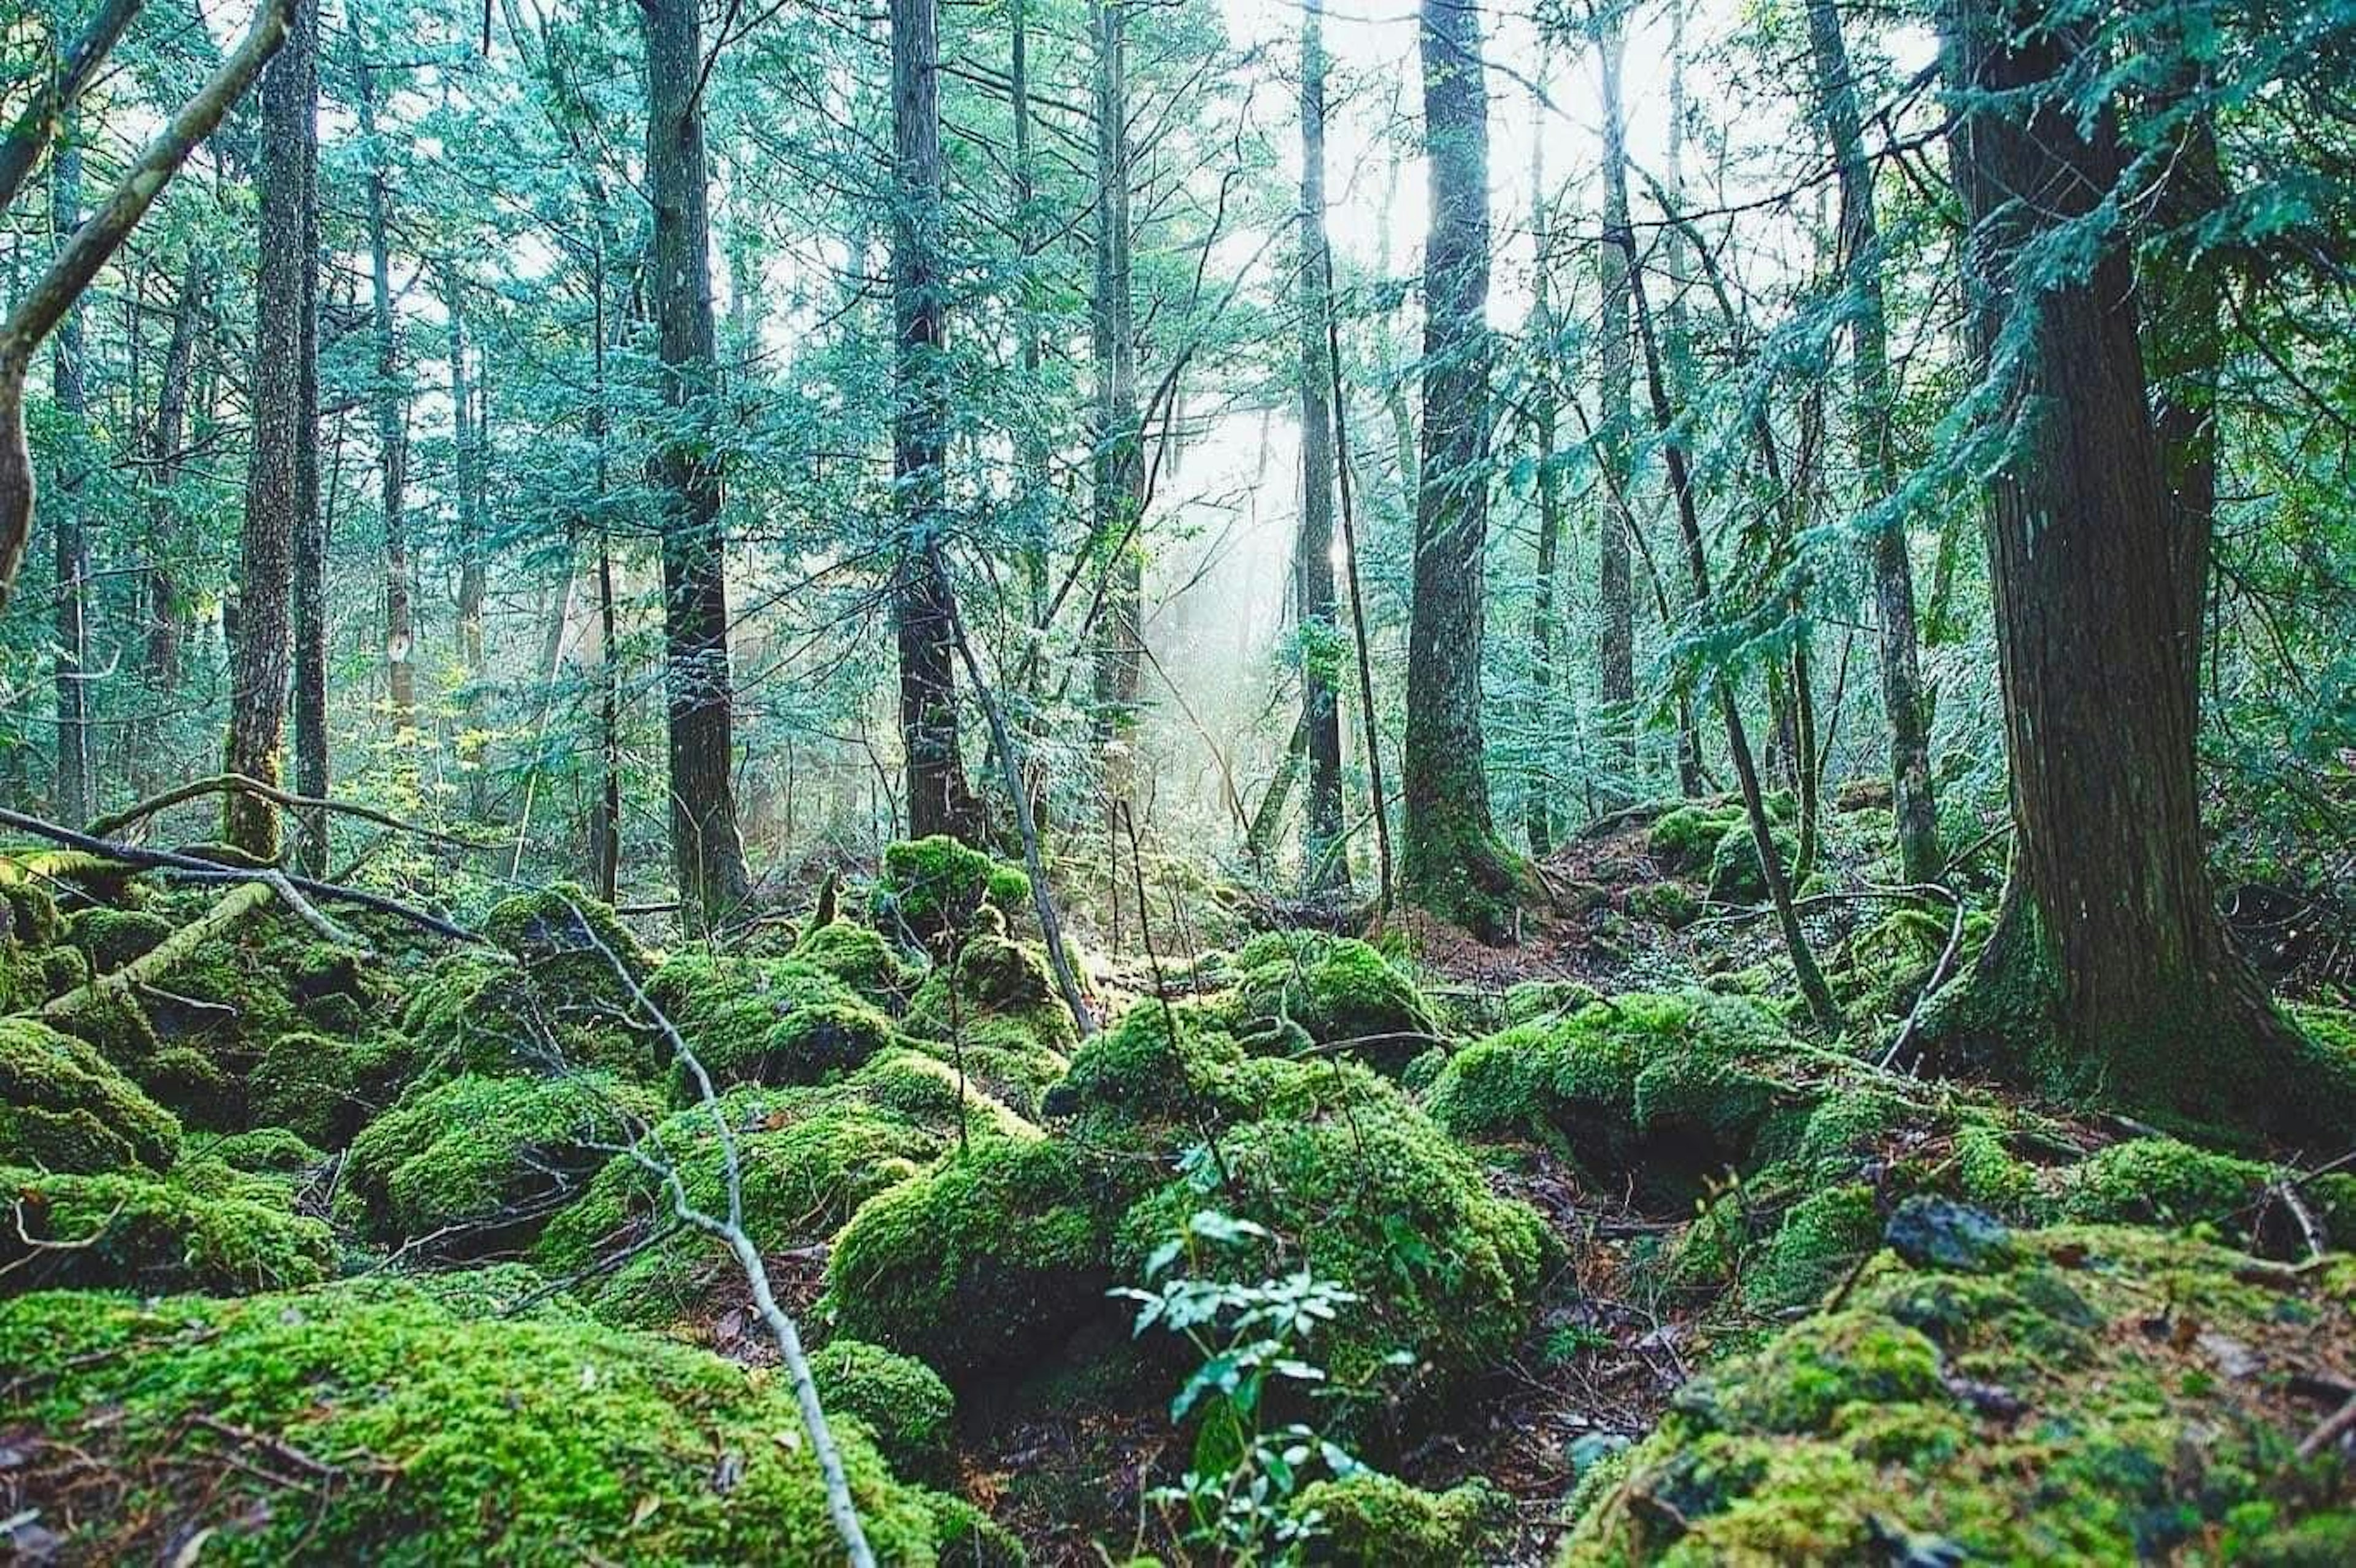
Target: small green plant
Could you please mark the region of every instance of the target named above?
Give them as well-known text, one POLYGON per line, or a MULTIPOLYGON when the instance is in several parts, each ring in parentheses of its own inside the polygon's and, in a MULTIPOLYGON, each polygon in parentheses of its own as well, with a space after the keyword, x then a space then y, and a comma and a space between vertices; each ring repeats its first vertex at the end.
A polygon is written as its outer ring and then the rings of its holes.
POLYGON ((1110 1294, 1138 1303, 1134 1334, 1158 1328, 1184 1337, 1202 1356, 1199 1366, 1170 1403, 1173 1422, 1198 1421, 1190 1465, 1177 1485, 1154 1489, 1148 1500, 1183 1514, 1180 1539, 1229 1563, 1289 1564, 1303 1562, 1309 1544, 1323 1534, 1322 1511, 1293 1507, 1296 1494, 1321 1476, 1344 1480, 1366 1471, 1346 1450, 1301 1421, 1276 1422, 1269 1410, 1271 1395, 1290 1385, 1312 1397, 1327 1375, 1308 1355, 1312 1339, 1358 1297, 1334 1282, 1318 1279, 1306 1268, 1251 1284, 1214 1278, 1221 1253, 1264 1243, 1269 1232, 1252 1221, 1204 1208, 1148 1257, 1145 1288, 1118 1288, 1110 1294))

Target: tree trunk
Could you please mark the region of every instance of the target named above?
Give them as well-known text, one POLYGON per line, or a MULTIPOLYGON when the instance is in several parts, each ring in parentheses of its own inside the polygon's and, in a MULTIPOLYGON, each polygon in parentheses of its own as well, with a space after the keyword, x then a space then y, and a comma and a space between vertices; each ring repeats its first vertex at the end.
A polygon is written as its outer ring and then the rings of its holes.
POLYGON ((1559 389, 1557 363, 1559 328, 1551 305, 1554 215, 1546 195, 1542 135, 1532 138, 1532 210, 1536 241, 1530 336, 1538 358, 1530 398, 1537 467, 1538 531, 1529 632, 1528 742, 1538 759, 1525 773, 1524 827, 1532 859, 1542 859, 1551 851, 1554 836, 1551 770, 1547 763, 1553 699, 1556 628, 1555 584, 1562 528, 1561 475, 1555 463, 1559 389))
MULTIPOLYGON (((59 501, 55 542, 54 667, 57 749, 53 808, 59 821, 79 827, 93 815, 95 784, 89 719, 87 612, 90 560, 80 492, 88 447, 83 317, 78 304, 64 315, 54 340, 53 390, 56 408, 71 434, 65 444, 58 477, 59 501)), ((52 227, 59 246, 80 225, 81 160, 79 112, 70 109, 63 117, 51 176, 52 227)))
POLYGON ((1511 937, 1525 872, 1496 836, 1488 796, 1480 678, 1485 603, 1484 564, 1489 475, 1489 339, 1484 317, 1490 272, 1486 105, 1477 10, 1466 0, 1423 0, 1419 34, 1431 214, 1424 257, 1425 324, 1421 447, 1412 582, 1402 784, 1404 799, 1400 891, 1404 901, 1495 943, 1511 937))
MULTIPOLYGON (((1633 370, 1628 298, 1631 262, 1624 248, 1607 242, 1599 251, 1601 271, 1600 459, 1612 477, 1612 502, 1603 519, 1599 563, 1601 693, 1606 730, 1624 774, 1633 773, 1633 632, 1631 540, 1637 525, 1630 502, 1633 477, 1630 452, 1633 370)), ((1619 233, 1628 226, 1622 77, 1625 43, 1619 21, 1608 20, 1598 40, 1603 123, 1603 220, 1607 233, 1619 233)))
POLYGON ((453 484, 460 569, 456 594, 455 615, 462 691, 459 706, 462 758, 467 762, 467 806, 469 816, 481 821, 488 816, 488 750, 478 730, 479 689, 486 677, 483 617, 487 590, 482 538, 481 436, 477 419, 478 389, 472 384, 467 367, 468 343, 462 282, 454 270, 446 282, 453 433, 453 484))
MULTIPOLYGON (((171 707, 178 691, 187 614, 177 576, 177 558, 181 546, 181 522, 171 492, 180 469, 188 423, 191 382, 198 328, 211 285, 210 262, 202 253, 192 250, 172 315, 172 334, 159 378, 155 417, 149 435, 148 528, 144 600, 146 614, 143 630, 144 699, 150 711, 158 714, 171 707)), ((133 746, 140 794, 150 793, 154 779, 147 771, 156 755, 164 721, 151 717, 140 725, 133 746)))
POLYGON ((386 155, 378 137, 375 117, 376 86, 373 69, 361 60, 356 67, 355 111, 360 133, 369 144, 368 219, 373 325, 377 338, 376 378, 370 399, 379 438, 381 509, 384 532, 384 645, 389 697, 396 736, 415 725, 414 637, 412 602, 410 553, 406 506, 408 390, 402 373, 391 288, 390 250, 391 199, 386 155))
MULTIPOLYGON (((744 903, 750 889, 734 791, 734 729, 720 465, 701 443, 677 438, 654 458, 655 481, 663 494, 661 529, 672 850, 682 904, 691 926, 715 925, 744 903)), ((716 389, 715 330, 709 281, 708 191, 701 114, 694 97, 703 61, 699 10, 693 0, 648 0, 639 8, 647 41, 648 92, 648 189, 654 214, 649 261, 665 400, 683 416, 707 411, 716 389)))
POLYGON ((1127 7, 1111 0, 1091 0, 1090 10, 1096 46, 1095 82, 1097 218, 1092 304, 1092 339, 1097 403, 1094 436, 1092 534, 1100 551, 1112 552, 1103 564, 1108 585, 1098 636, 1093 691, 1098 741, 1104 752, 1108 803, 1117 803, 1128 795, 1129 760, 1124 752, 1134 728, 1141 670, 1141 549, 1130 537, 1144 503, 1144 471, 1136 386, 1137 369, 1131 282, 1132 258, 1125 67, 1127 7))
MULTIPOLYGON (((1885 307, 1872 167, 1864 147, 1856 85, 1835 0, 1809 0, 1808 15, 1818 110, 1838 169, 1840 230, 1852 354, 1851 425, 1870 511, 1882 508, 1897 489, 1885 307)), ((1911 883, 1936 882, 1944 872, 1931 775, 1927 710, 1920 671, 1914 590, 1903 516, 1878 517, 1870 531, 1869 560, 1876 605, 1882 697, 1889 727, 1894 825, 1903 880, 1911 883)))
MULTIPOLYGON (((296 794, 323 801, 328 791, 329 757, 327 727, 326 582, 327 518, 322 504, 319 450, 318 338, 320 250, 317 174, 317 23, 316 7, 295 44, 303 55, 305 87, 301 120, 300 298, 295 442, 295 520, 292 584, 293 718, 296 794)), ((324 878, 328 869, 328 812, 307 806, 296 814, 302 831, 296 859, 305 874, 324 878)))
MULTIPOLYGON (((252 432, 240 541, 240 568, 230 663, 230 710, 224 768, 274 785, 282 781, 281 754, 291 663, 290 603, 299 505, 303 376, 306 170, 305 139, 315 92, 316 10, 299 5, 287 38, 264 72, 262 92, 258 251, 252 387, 252 432)), ((276 809, 271 803, 244 794, 225 797, 225 841, 260 859, 275 859, 279 846, 276 809)))
POLYGON ((1343 644, 1337 623, 1333 562, 1334 447, 1329 351, 1324 157, 1326 65, 1322 35, 1322 0, 1306 0, 1301 34, 1301 131, 1302 146, 1299 265, 1301 507, 1295 546, 1296 592, 1301 636, 1307 785, 1302 861, 1312 894, 1349 886, 1347 857, 1334 852, 1344 831, 1341 720, 1338 699, 1343 644))
POLYGON ((978 843, 985 827, 962 766, 955 667, 948 602, 953 589, 942 566, 948 405, 944 284, 941 273, 942 208, 937 0, 890 0, 890 22, 895 166, 892 237, 896 385, 894 417, 894 504, 899 529, 892 585, 910 837, 944 834, 978 843))
POLYGON ((1998 927, 1972 976, 1941 999, 1934 1035, 1954 1051, 2061 1093, 2093 1093, 2163 1118, 2249 1120, 2285 1135, 2345 1134, 2349 1096, 2297 1058, 2297 1039, 2232 944, 2208 895, 2198 815, 2190 669, 2181 654, 2186 606, 2177 568, 2180 517, 2170 500, 2145 390, 2126 234, 2114 227, 2083 276, 2056 277, 2040 242, 2110 197, 2122 165, 2111 113, 2090 115, 2067 88, 2080 80, 2083 34, 2014 0, 1955 0, 1943 17, 1947 78, 1963 111, 1954 141, 1954 175, 1971 227, 1965 252, 1966 301, 2007 446, 1996 457, 1987 518, 2016 828, 2016 855, 1998 927))

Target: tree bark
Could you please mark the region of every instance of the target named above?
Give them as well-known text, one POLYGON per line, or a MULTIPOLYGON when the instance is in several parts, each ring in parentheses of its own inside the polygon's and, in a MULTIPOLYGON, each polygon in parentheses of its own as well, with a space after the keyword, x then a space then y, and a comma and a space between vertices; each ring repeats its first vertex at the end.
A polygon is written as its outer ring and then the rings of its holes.
MULTIPOLYGON (((192 376, 198 335, 211 287, 210 261, 192 248, 172 315, 172 333, 159 377, 156 409, 149 443, 147 547, 143 596, 146 617, 142 638, 145 699, 151 711, 170 707, 179 688, 187 614, 177 570, 181 543, 181 521, 171 490, 178 476, 187 429, 192 376)), ((140 724, 132 750, 142 769, 138 782, 143 793, 152 780, 144 771, 157 751, 154 742, 162 731, 162 720, 152 718, 140 724)))
MULTIPOLYGON (((1865 152, 1857 90, 1835 0, 1809 0, 1808 16, 1818 109, 1838 170, 1840 230, 1852 362, 1850 420, 1869 512, 1883 507, 1897 489, 1886 320, 1872 166, 1865 152)), ((1936 882, 1943 873, 1929 754, 1928 714, 1920 670, 1915 597, 1904 517, 1879 517, 1871 527, 1868 554, 1873 583, 1883 703, 1889 729, 1894 824, 1903 880, 1916 884, 1936 882)))
POLYGON ((1538 528, 1529 631, 1527 743, 1538 759, 1525 773, 1524 828, 1532 859, 1543 859, 1553 848, 1552 773, 1547 763, 1555 677, 1556 608, 1555 594, 1562 527, 1561 477, 1554 460, 1558 431, 1559 384, 1556 377, 1559 331, 1551 299, 1554 215, 1545 190, 1543 134, 1533 138, 1531 200, 1536 240, 1530 336, 1537 361, 1530 394, 1532 433, 1536 444, 1538 528))
MULTIPOLYGON (((54 665, 57 754, 54 801, 58 816, 72 824, 87 820, 94 807, 94 776, 89 718, 87 611, 90 557, 80 496, 87 449, 83 317, 77 304, 61 320, 53 345, 53 397, 58 411, 72 433, 61 453, 58 487, 59 494, 55 543, 54 665)), ((51 181, 53 234, 60 245, 80 224, 81 159, 79 114, 70 108, 63 116, 51 181)))
MULTIPOLYGON (((1634 703, 1632 539, 1638 525, 1633 511, 1632 410, 1633 373, 1629 301, 1632 259, 1627 248, 1608 242, 1600 248, 1601 283, 1599 459, 1610 476, 1610 501, 1602 519, 1597 581, 1601 619, 1599 653, 1604 731, 1623 777, 1633 781, 1633 719, 1634 703)), ((1625 232, 1629 224, 1622 80, 1626 41, 1619 19, 1606 19, 1598 39, 1603 136, 1603 222, 1607 235, 1625 232)))
POLYGON ((1108 585, 1098 631, 1093 686, 1097 737, 1105 755, 1108 802, 1126 798, 1129 771, 1125 749, 1133 732, 1141 673, 1141 550, 1131 536, 1144 503, 1144 473, 1137 389, 1136 344, 1131 292, 1132 254, 1126 81, 1127 7, 1114 0, 1089 0, 1096 47, 1095 82, 1097 219, 1092 300, 1092 344, 1096 385, 1092 534, 1100 550, 1115 552, 1103 565, 1108 585))
POLYGON ((2122 168, 2113 111, 2081 101, 2089 44, 2079 27, 2017 0, 1953 0, 1942 18, 1946 74, 1962 112, 1953 142, 1954 176, 1971 227, 1965 251, 1966 304, 2005 444, 1994 456, 1987 519, 2016 831, 2014 867, 1997 930, 1972 975, 1939 999, 1932 1035, 1954 1053, 2064 1093, 2094 1094, 2162 1118, 2250 1121, 2286 1136, 2344 1132, 2351 1109, 2345 1085, 2299 1058, 2297 1038, 2234 949, 2209 898, 2198 816, 2192 679, 2180 648, 2186 609, 2177 568, 2180 516, 2171 503, 2146 394, 2126 233, 2104 211, 2122 168), (2040 244, 2063 224, 2108 225, 2085 271, 2059 275, 2040 244))
MULTIPOLYGON (((252 387, 252 432, 241 533, 235 635, 230 658, 230 710, 224 769, 275 785, 282 782, 281 752, 292 655, 290 618, 294 547, 300 502, 299 454, 303 389, 305 159, 305 136, 314 94, 315 10, 299 5, 284 48, 271 62, 262 82, 256 304, 252 387)), ((275 808, 252 796, 231 795, 224 801, 225 842, 260 859, 275 859, 280 847, 275 808)))
POLYGON ((391 275, 390 232, 391 205, 387 155, 379 140, 375 114, 377 89, 373 69, 362 59, 355 59, 355 111, 359 131, 369 145, 368 218, 372 315, 377 350, 371 404, 379 442, 380 503, 384 533, 384 645, 388 690, 395 733, 414 728, 416 706, 410 550, 405 500, 408 451, 408 389, 402 372, 391 275))
POLYGON ((1403 825, 1399 891, 1404 901, 1495 943, 1511 937, 1525 871, 1496 836, 1488 795, 1480 677, 1485 604, 1484 559, 1489 476, 1489 341, 1485 317, 1490 270, 1486 103, 1477 9, 1470 0, 1422 0, 1419 32, 1431 214, 1424 257, 1423 416, 1409 628, 1407 715, 1402 763, 1403 825))
MULTIPOLYGON (((654 459, 655 479, 663 495, 661 531, 672 852, 682 904, 691 925, 718 924, 745 901, 750 887, 734 791, 734 729, 720 464, 700 443, 675 438, 654 459)), ((706 416, 716 388, 715 329, 710 288, 707 168, 701 110, 695 97, 703 61, 699 10, 693 0, 648 0, 639 8, 647 43, 648 93, 648 189, 654 215, 649 261, 664 399, 685 424, 706 416)))
POLYGON ((1301 656, 1307 785, 1302 848, 1311 894, 1349 887, 1347 857, 1334 852, 1344 831, 1341 720, 1338 698, 1342 640, 1337 623, 1333 561, 1334 448, 1329 350, 1324 150, 1326 62, 1322 33, 1322 0, 1305 0, 1301 37, 1301 130, 1302 148, 1298 283, 1301 487, 1301 507, 1295 544, 1296 591, 1301 656))
POLYGON ((944 286, 940 251, 943 236, 937 0, 892 0, 889 6, 895 171, 892 234, 895 336, 894 437, 894 506, 898 526, 893 582, 901 727, 911 837, 945 834, 973 843, 983 837, 982 813, 968 784, 962 763, 955 667, 948 601, 953 590, 944 569, 940 540, 945 527, 948 405, 944 286))
MULTIPOLYGON (((319 449, 318 336, 320 251, 317 176, 317 12, 312 8, 293 44, 302 59, 305 82, 299 129, 301 181, 298 248, 299 304, 295 430, 295 517, 292 588, 293 718, 296 794, 321 801, 327 796, 329 759, 327 728, 326 566, 327 520, 322 507, 319 449)), ((306 806, 296 813, 303 835, 296 854, 302 871, 324 879, 328 866, 328 813, 306 806)))

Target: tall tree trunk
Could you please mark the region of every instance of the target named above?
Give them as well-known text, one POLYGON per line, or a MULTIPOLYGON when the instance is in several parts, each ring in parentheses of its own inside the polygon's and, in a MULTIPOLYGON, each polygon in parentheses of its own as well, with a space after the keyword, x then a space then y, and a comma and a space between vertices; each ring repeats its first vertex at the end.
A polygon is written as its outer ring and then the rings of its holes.
MULTIPOLYGON (((306 140, 316 91, 316 10, 300 5, 283 47, 267 67, 262 82, 256 302, 252 385, 252 433, 240 541, 238 592, 230 660, 230 711, 225 758, 226 769, 274 784, 282 779, 281 756, 292 658, 290 613, 300 500, 305 346, 306 140)), ((245 853, 274 860, 280 846, 275 809, 270 803, 240 793, 225 796, 224 837, 245 853)))
MULTIPOLYGON (((1144 472, 1136 383, 1136 349, 1131 288, 1132 246, 1125 69, 1127 6, 1117 0, 1089 0, 1096 49, 1094 90, 1097 216, 1092 296, 1092 347, 1096 388, 1091 527, 1106 582, 1093 669, 1094 729, 1102 763, 1108 842, 1114 843, 1120 805, 1130 797, 1134 731, 1141 671, 1142 550, 1133 534, 1144 503, 1144 472)), ((1119 890, 1117 878, 1112 887, 1114 943, 1118 945, 1119 890)))
POLYGON ((463 283, 454 270, 445 282, 453 426, 452 481, 460 570, 456 592, 455 621, 462 692, 459 707, 460 753, 468 763, 467 810, 478 821, 487 816, 487 749, 477 733, 478 691, 486 677, 483 618, 487 594, 479 489, 480 443, 477 424, 477 391, 468 372, 468 341, 463 283))
MULTIPOLYGON (((1886 321, 1872 167, 1864 148, 1858 93, 1835 0, 1809 0, 1808 14, 1818 110, 1838 168, 1840 229, 1852 356, 1851 426, 1870 508, 1881 507, 1897 490, 1886 321)), ((1928 713, 1919 668, 1915 598, 1904 518, 1890 515, 1876 520, 1869 549, 1876 605, 1882 697, 1889 730, 1894 823, 1902 874, 1910 883, 1934 882, 1943 872, 1929 757, 1928 713)))
MULTIPOLYGON (((1610 500, 1602 522, 1599 565, 1601 695, 1605 731, 1622 776, 1633 782, 1634 759, 1632 731, 1634 699, 1632 540, 1638 524, 1633 510, 1632 411, 1633 371, 1629 299, 1632 259, 1626 247, 1608 242, 1598 252, 1601 271, 1600 457, 1608 475, 1610 500)), ((1629 222, 1622 80, 1626 41, 1620 20, 1606 18, 1598 39, 1603 136, 1603 222, 1607 235, 1626 231, 1629 222)))
POLYGON ((1303 10, 1300 113, 1302 151, 1299 266, 1301 508, 1295 545, 1296 592, 1301 634, 1307 784, 1302 860, 1312 893, 1349 886, 1349 867, 1339 848, 1343 834, 1342 743, 1338 695, 1343 644, 1337 623, 1333 560, 1334 448, 1329 350, 1324 156, 1326 64, 1322 34, 1322 0, 1308 0, 1303 10))
MULTIPOLYGON (((384 645, 389 698, 396 734, 415 725, 414 633, 412 602, 410 549, 405 503, 408 449, 408 390, 402 370, 391 285, 390 248, 391 198, 386 153, 378 137, 375 112, 377 88, 372 68, 356 58, 355 112, 360 133, 369 144, 368 220, 373 327, 377 337, 376 376, 370 400, 379 440, 380 500, 384 532, 384 645)), ((354 54, 359 56, 359 37, 354 33, 354 54)))
MULTIPOLYGON (((661 530, 672 851, 680 896, 691 925, 716 924, 744 903, 750 887, 734 791, 733 678, 730 661, 720 464, 697 442, 682 438, 668 443, 654 460, 655 481, 664 494, 661 530)), ((647 41, 648 95, 648 188, 655 218, 648 261, 665 400, 674 411, 706 417, 716 386, 715 330, 709 279, 708 187, 701 109, 695 98, 703 61, 699 9, 693 0, 648 0, 639 8, 647 41)))
POLYGON ((2088 73, 2083 31, 2017 0, 1954 0, 1943 17, 1947 79, 1960 101, 1954 169, 1971 229, 1965 255, 1967 303, 1987 375, 2004 400, 1992 427, 2005 432, 1987 516, 2016 832, 2014 865, 1998 925, 1973 974, 1941 999, 1935 1035, 1954 1050, 2064 1093, 2097 1093, 2154 1115, 2252 1121, 2289 1136, 2345 1134, 2350 1095, 2297 1058, 2297 1039, 2232 944, 2208 895, 2198 813, 2191 671, 2181 655, 2186 603, 2177 566, 2180 516, 2171 503, 2146 396, 2126 233, 2114 227, 2083 276, 2055 276, 2040 240, 2110 199, 2122 165, 2112 112, 2089 114, 2075 92, 2088 73))
MULTIPOLYGON (((317 18, 314 9, 302 41, 306 84, 301 121, 300 300, 295 443, 295 521, 292 581, 293 710, 295 790, 300 795, 324 801, 328 794, 329 755, 327 725, 327 611, 325 573, 328 521, 322 504, 319 443, 318 341, 320 249, 317 174, 317 18)), ((328 812, 314 806, 297 814, 302 831, 297 861, 309 875, 326 876, 328 867, 328 812)))
MULTIPOLYGON (((54 664, 57 752, 53 808, 59 820, 79 827, 95 815, 95 784, 90 725, 87 618, 90 559, 80 492, 88 447, 83 316, 77 304, 60 321, 53 347, 53 393, 57 410, 71 432, 59 463, 55 546, 54 664)), ((69 109, 62 119, 51 179, 52 229, 59 248, 80 225, 82 164, 79 111, 69 109)))
MULTIPOLYGON (((1561 476, 1555 463, 1559 393, 1556 365, 1558 330, 1551 302, 1554 214, 1546 194, 1542 133, 1532 139, 1532 219, 1536 239, 1530 337, 1539 361, 1529 397, 1537 467, 1538 531, 1529 632, 1527 743, 1537 752, 1537 762, 1525 773, 1524 827, 1532 858, 1540 860, 1553 848, 1552 771, 1547 764, 1553 698, 1556 627, 1555 591, 1562 524, 1561 476)), ((1533 105, 1542 112, 1544 93, 1538 94, 1533 105)))
POLYGON ((894 443, 894 503, 898 525, 893 582, 900 708, 910 835, 918 837, 942 834, 978 843, 985 827, 963 771, 948 601, 953 589, 942 566, 948 405, 944 287, 941 264, 942 208, 937 0, 890 0, 890 21, 895 171, 892 231, 894 313, 895 326, 894 443))
MULTIPOLYGON (((182 464, 198 334, 212 283, 209 260, 192 248, 172 315, 172 333, 158 381, 156 412, 149 440, 147 545, 143 598, 147 614, 143 629, 144 700, 152 714, 159 715, 172 705, 179 688, 187 613, 177 574, 182 525, 171 491, 182 464)), ((133 747, 139 795, 150 794, 157 779, 152 771, 164 728, 161 717, 150 717, 139 725, 133 747)))
POLYGON ((1486 104, 1477 9, 1467 0, 1422 0, 1420 29, 1425 141, 1430 167, 1430 219, 1424 257, 1425 325, 1421 445, 1409 632, 1400 892, 1404 901, 1496 943, 1511 936, 1525 873, 1495 834, 1488 794, 1480 681, 1485 606, 1484 559, 1489 478, 1489 341, 1485 315, 1490 273, 1486 104))

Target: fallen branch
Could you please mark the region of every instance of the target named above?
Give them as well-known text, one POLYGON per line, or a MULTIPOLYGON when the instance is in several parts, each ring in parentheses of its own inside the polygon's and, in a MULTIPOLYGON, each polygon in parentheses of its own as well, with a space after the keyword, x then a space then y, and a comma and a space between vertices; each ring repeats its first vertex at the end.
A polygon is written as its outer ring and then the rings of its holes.
POLYGON ((2296 1454, 2297 1460, 2303 1463, 2313 1458, 2333 1444, 2356 1429, 2356 1396, 2351 1396, 2335 1413, 2321 1424, 2300 1443, 2296 1454))
POLYGON ((164 976, 213 937, 220 935, 268 901, 274 891, 267 880, 252 880, 229 891, 201 917, 182 926, 146 954, 42 1005, 37 1016, 49 1023, 69 1019, 108 998, 129 999, 134 987, 164 976))
MULTIPOLYGON (((234 866, 184 852, 154 849, 101 838, 23 813, 0 807, 0 826, 140 869, 160 871, 187 881, 252 881, 258 871, 251 866, 234 866)), ((353 905, 390 915, 451 940, 477 945, 491 945, 480 933, 391 898, 363 890, 293 874, 273 871, 287 886, 312 898, 353 905)))
POLYGON ((265 800, 290 812, 326 812, 350 816, 423 838, 465 849, 487 850, 501 847, 497 844, 413 824, 383 812, 348 801, 326 799, 295 794, 242 773, 224 773, 177 786, 91 821, 83 831, 97 838, 117 836, 126 827, 190 800, 215 795, 241 794, 265 800))

